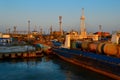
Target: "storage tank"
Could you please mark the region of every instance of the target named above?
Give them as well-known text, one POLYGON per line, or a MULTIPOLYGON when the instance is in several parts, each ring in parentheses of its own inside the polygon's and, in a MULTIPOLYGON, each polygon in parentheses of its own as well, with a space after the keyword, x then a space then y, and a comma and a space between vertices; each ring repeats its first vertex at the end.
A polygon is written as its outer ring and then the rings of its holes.
POLYGON ((75 41, 71 41, 71 47, 69 48, 76 49, 76 42, 75 41))
POLYGON ((96 52, 100 54, 104 54, 103 50, 105 43, 99 43, 97 46, 96 52))
POLYGON ((90 51, 92 52, 96 52, 98 43, 96 42, 90 42, 88 46, 90 51))
POLYGON ((82 42, 81 46, 83 50, 84 50, 88 51, 89 49, 88 45, 89 45, 90 42, 89 41, 85 41, 83 42, 82 42))
POLYGON ((112 43, 106 43, 104 46, 103 50, 106 55, 115 55, 115 57, 118 53, 117 45, 112 43))
POLYGON ((80 41, 78 42, 76 42, 76 48, 82 49, 81 48, 82 42, 80 41))
POLYGON ((119 58, 120 58, 120 45, 117 46, 118 52, 116 56, 119 58))

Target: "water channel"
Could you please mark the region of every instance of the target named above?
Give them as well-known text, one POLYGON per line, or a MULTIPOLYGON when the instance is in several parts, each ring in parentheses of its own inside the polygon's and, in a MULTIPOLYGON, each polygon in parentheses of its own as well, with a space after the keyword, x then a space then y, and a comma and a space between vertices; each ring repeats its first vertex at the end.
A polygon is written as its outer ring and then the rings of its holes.
POLYGON ((41 58, 19 59, 5 60, 0 60, 0 80, 113 80, 107 77, 96 73, 83 68, 64 61, 54 56, 53 58, 53 56, 49 57, 47 56, 45 56, 41 58))

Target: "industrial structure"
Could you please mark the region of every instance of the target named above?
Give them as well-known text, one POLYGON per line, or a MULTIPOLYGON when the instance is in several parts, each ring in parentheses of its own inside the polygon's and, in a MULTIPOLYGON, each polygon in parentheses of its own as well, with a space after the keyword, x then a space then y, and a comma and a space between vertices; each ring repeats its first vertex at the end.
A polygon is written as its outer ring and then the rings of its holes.
POLYGON ((82 15, 80 19, 81 23, 80 21, 80 37, 83 38, 87 38, 87 34, 85 26, 85 19, 84 12, 84 8, 82 8, 82 15))
POLYGON ((50 35, 52 35, 53 34, 52 25, 50 27, 50 35))
POLYGON ((30 20, 28 20, 28 34, 30 34, 30 20))
POLYGON ((85 25, 85 19, 84 12, 84 8, 82 8, 82 15, 80 19, 80 34, 79 34, 76 32, 72 32, 72 34, 70 34, 70 39, 76 40, 81 39, 91 39, 97 41, 98 39, 98 35, 94 34, 87 34, 86 28, 85 25))
POLYGON ((61 35, 63 35, 62 24, 62 16, 59 16, 59 20, 60 30, 61 35))

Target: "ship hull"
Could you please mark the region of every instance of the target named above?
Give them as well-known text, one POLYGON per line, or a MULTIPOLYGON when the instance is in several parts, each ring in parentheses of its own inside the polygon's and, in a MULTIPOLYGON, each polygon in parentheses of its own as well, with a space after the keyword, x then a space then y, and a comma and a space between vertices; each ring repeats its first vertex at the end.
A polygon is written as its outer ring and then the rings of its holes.
POLYGON ((105 56, 94 54, 90 53, 90 55, 87 51, 87 53, 79 50, 73 50, 61 48, 62 49, 58 48, 57 49, 53 49, 53 51, 55 54, 56 55, 60 58, 66 61, 74 64, 85 68, 90 70, 101 74, 112 78, 115 79, 120 79, 120 72, 119 74, 120 70, 120 66, 119 62, 120 60, 116 58, 113 59, 113 62, 110 62, 111 60, 110 61, 108 60, 107 59, 111 59, 111 57, 108 57, 108 58, 105 56), (101 59, 106 58, 106 60, 105 59, 103 60, 101 59), (99 56, 100 58, 97 57, 99 56))

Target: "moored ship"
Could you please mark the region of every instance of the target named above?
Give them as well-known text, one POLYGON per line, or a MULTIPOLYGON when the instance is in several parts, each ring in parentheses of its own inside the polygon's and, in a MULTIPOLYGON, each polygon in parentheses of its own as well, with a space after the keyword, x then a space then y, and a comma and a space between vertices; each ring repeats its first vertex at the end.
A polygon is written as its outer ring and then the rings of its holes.
MULTIPOLYGON (((71 43, 72 45, 70 45, 70 43, 69 39, 68 41, 64 43, 68 45, 66 46, 64 48, 62 47, 53 48, 53 50, 54 54, 61 58, 62 59, 69 62, 83 67, 90 70, 94 71, 103 75, 105 75, 114 79, 120 79, 120 61, 119 57, 120 53, 120 46, 116 44, 108 42, 91 42, 87 41, 79 42, 79 45, 78 42, 71 43), (71 49, 70 46, 72 46, 72 47, 71 49), (67 46, 68 47, 69 47, 68 49, 67 46)), ((70 38, 66 38, 68 39, 70 38)))

